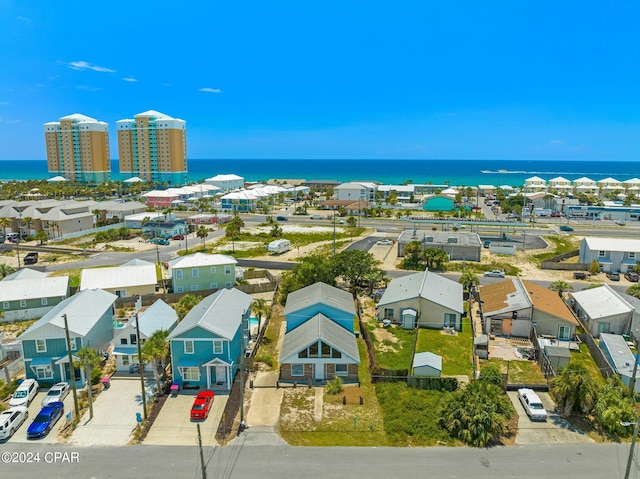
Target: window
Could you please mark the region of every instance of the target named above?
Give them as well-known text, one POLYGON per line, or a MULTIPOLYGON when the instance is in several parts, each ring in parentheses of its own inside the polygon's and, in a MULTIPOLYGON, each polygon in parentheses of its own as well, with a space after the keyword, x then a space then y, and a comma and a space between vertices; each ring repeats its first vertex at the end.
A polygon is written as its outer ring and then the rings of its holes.
POLYGON ((606 252, 604 251, 599 251, 599 257, 604 257, 606 256, 606 252))
POLYGON ((385 308, 384 311, 384 319, 386 319, 392 321, 393 321, 394 317, 394 310, 390 308, 385 308))
POLYGON ((121 338, 120 340, 120 344, 123 345, 128 345, 128 342, 127 338, 121 338))
POLYGON ((308 356, 308 349, 304 348, 306 349, 300 351, 298 355, 298 358, 307 358, 308 356))
POLYGON ((137 338, 136 334, 130 334, 130 344, 132 345, 136 345, 137 343, 137 338))
POLYGON ((608 322, 604 323, 599 323, 598 328, 598 332, 601 333, 609 333, 610 331, 610 323, 608 322))
POLYGON ((46 298, 41 298, 41 305, 45 306, 48 305, 48 299, 46 298))
POLYGON ((54 378, 53 377, 53 372, 50 366, 37 366, 36 368, 35 366, 35 371, 37 379, 41 380, 54 378))
POLYGON ((183 271, 181 270, 176 270, 176 279, 183 279, 183 271))
POLYGON ((194 354, 194 345, 193 341, 189 340, 185 341, 184 342, 184 350, 185 354, 194 354))
POLYGON ((225 288, 230 288, 232 287, 232 283, 230 282, 225 282, 225 288))
POLYGON ((199 270, 197 268, 193 268, 191 272, 192 278, 198 278, 199 276, 199 270))
POLYGON ((225 274, 227 275, 231 274, 231 266, 225 266, 225 274))
POLYGON ((72 351, 76 351, 77 349, 77 342, 76 344, 77 338, 70 338, 71 349, 72 351))
POLYGON ((218 285, 217 287, 217 283, 211 283, 210 286, 211 289, 217 289, 218 285))
POLYGON ((198 367, 184 367, 179 369, 181 369, 182 376, 185 381, 199 381, 200 379, 200 371, 198 367))
POLYGON ((176 289, 177 294, 178 293, 180 293, 184 292, 184 288, 182 286, 178 286, 176 289))
POLYGON ((340 352, 335 349, 332 349, 331 357, 334 358, 341 358, 342 356, 340 352))
POLYGON ((199 288, 198 285, 191 285, 191 291, 198 291, 199 288))
POLYGON ((214 274, 216 273, 216 268, 217 267, 213 266, 211 268, 211 273, 215 273, 214 274))
POLYGON ((127 355, 123 355, 122 358, 122 362, 123 366, 128 366, 130 363, 130 357, 127 355))
POLYGON ((20 300, 20 307, 26 307, 26 300, 20 300))
POLYGON ((628 255, 629 259, 635 259, 636 255, 636 253, 634 252, 629 252, 628 255))
POLYGON ((318 356, 319 349, 318 347, 318 343, 314 343, 310 345, 309 350, 309 357, 312 358, 317 358, 318 356))
POLYGON ((444 327, 455 327, 456 319, 456 314, 450 313, 445 313, 444 316, 444 327))
POLYGON ((348 374, 348 365, 346 364, 336 364, 335 367, 335 375, 338 376, 347 376, 348 374))
POLYGON ((331 346, 323 342, 321 342, 321 346, 322 356, 320 357, 327 358, 331 357, 331 346))
POLYGON ((563 340, 569 340, 570 338, 570 332, 571 328, 568 326, 559 326, 558 337, 558 339, 563 340))
POLYGON ((304 365, 302 364, 292 364, 291 367, 291 376, 294 377, 299 377, 304 376, 304 365))
POLYGON ((222 354, 223 352, 223 342, 221 341, 214 341, 213 344, 213 353, 216 354, 222 354))
POLYGON ((3 302, 3 308, 4 310, 8 310, 10 307, 10 306, 9 302, 5 302, 7 301, 3 302))
POLYGON ((46 352, 46 340, 44 339, 36 339, 36 352, 40 353, 45 352, 46 352))

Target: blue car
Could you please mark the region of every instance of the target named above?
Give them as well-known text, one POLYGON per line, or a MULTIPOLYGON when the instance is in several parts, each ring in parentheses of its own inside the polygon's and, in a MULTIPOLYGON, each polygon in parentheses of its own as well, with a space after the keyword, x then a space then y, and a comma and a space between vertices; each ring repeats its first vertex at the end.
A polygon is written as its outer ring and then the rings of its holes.
POLYGON ((27 433, 27 438, 30 439, 44 437, 47 435, 56 423, 64 414, 64 404, 61 402, 50 402, 47 406, 43 407, 28 428, 27 433))

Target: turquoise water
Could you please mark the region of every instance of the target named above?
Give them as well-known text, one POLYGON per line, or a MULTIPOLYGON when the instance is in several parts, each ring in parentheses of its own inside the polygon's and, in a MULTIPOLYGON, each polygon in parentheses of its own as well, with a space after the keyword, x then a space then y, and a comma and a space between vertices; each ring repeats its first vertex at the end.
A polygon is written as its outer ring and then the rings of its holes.
POLYGON ((254 327, 258 327, 259 326, 259 322, 258 318, 254 317, 251 317, 249 320, 249 324, 250 328, 254 327))

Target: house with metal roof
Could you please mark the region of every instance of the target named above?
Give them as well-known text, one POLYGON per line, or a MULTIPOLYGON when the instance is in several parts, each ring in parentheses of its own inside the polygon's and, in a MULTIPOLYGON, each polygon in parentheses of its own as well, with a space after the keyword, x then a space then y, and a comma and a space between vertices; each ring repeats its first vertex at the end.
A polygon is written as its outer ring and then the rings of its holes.
POLYGON ((414 354, 413 361, 412 367, 413 376, 422 377, 440 377, 442 372, 442 357, 432 352, 422 352, 414 354))
POLYGON ((568 303, 587 330, 591 335, 597 338, 603 333, 620 334, 629 334, 635 311, 633 306, 607 284, 601 286, 581 291, 569 293, 568 303))
MULTIPOLYGON (((617 334, 601 333, 600 336, 599 346, 607 360, 615 372, 626 386, 630 387, 634 369, 634 363, 637 359, 630 350, 623 336, 617 334)), ((636 393, 640 393, 640 368, 637 369, 635 377, 634 389, 636 393)))
POLYGON ((44 274, 28 268, 24 268, 4 278, 0 283, 0 321, 10 321, 34 319, 41 317, 69 296, 69 276, 48 277, 44 274))
POLYGON ((235 289, 223 289, 201 300, 173 330, 168 337, 170 343, 172 367, 175 381, 182 383, 183 387, 187 385, 221 391, 230 391, 246 345, 252 297, 234 288, 235 289))
POLYGON ((158 283, 156 268, 155 264, 143 260, 135 259, 116 267, 83 269, 81 273, 80 284, 80 290, 99 288, 115 294, 119 297, 129 297, 141 295, 154 294, 158 283))
MULTIPOLYGON (((26 330, 20 337, 26 377, 35 379, 41 382, 53 383, 70 380, 69 353, 65 330, 65 316, 69 331, 71 354, 84 347, 100 351, 106 350, 113 336, 113 326, 115 319, 115 305, 116 295, 99 289, 82 291, 66 299, 58 304, 26 330)), ((84 368, 75 369, 76 380, 81 385, 85 383, 84 368)))
MULTIPOLYGON (((113 354, 115 358, 116 370, 126 372, 138 371, 137 365, 139 364, 137 345, 138 334, 142 343, 148 339, 158 330, 172 331, 178 322, 178 315, 173 308, 161 300, 157 300, 148 308, 140 312, 137 316, 133 315, 128 322, 115 324, 113 341, 113 354), (136 330, 139 324, 139 331, 136 330)), ((145 371, 152 371, 152 363, 145 363, 144 367, 145 371)))
POLYGON ((290 293, 287 298, 284 310, 284 315, 286 319, 286 333, 292 331, 312 317, 320 313, 327 317, 346 330, 353 333, 355 320, 357 315, 352 294, 341 289, 321 282, 318 282, 290 293))
POLYGON ((437 329, 450 328, 461 331, 461 320, 464 310, 462 285, 435 273, 426 270, 423 272, 393 279, 382 296, 377 306, 378 311, 377 316, 379 321, 387 320, 400 324, 405 328, 422 327, 437 329))
POLYGON ((198 253, 179 257, 169 262, 169 276, 172 286, 174 292, 178 293, 192 291, 201 291, 211 289, 230 288, 236 285, 236 269, 237 261, 229 255, 198 253))
POLYGON ((474 261, 478 262, 481 260, 482 242, 478 234, 470 232, 466 233, 458 231, 423 231, 415 229, 406 229, 401 233, 397 243, 399 257, 403 257, 405 248, 411 243, 415 242, 419 242, 423 250, 428 249, 439 249, 444 251, 452 261, 474 261))
POLYGON ((594 259, 598 262, 602 271, 609 272, 619 272, 624 273, 632 269, 640 259, 640 240, 636 239, 626 238, 594 237, 586 237, 580 242, 579 255, 579 263, 590 264, 594 259))

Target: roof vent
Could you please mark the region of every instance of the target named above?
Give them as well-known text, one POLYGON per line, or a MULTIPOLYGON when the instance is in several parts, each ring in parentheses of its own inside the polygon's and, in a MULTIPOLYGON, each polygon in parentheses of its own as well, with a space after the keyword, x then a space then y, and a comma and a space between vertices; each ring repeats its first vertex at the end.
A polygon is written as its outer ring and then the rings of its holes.
POLYGON ((449 237, 448 236, 447 243, 454 244, 458 242, 457 239, 457 237, 449 237))

